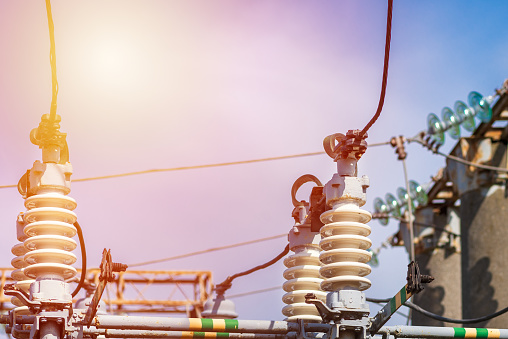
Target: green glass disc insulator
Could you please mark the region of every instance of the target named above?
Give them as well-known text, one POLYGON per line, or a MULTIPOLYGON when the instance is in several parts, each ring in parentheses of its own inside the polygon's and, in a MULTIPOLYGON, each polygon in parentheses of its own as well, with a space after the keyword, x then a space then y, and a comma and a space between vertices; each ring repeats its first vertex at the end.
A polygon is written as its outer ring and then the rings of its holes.
POLYGON ((375 253, 370 249, 366 250, 369 251, 372 255, 371 259, 367 263, 369 266, 374 267, 378 267, 379 265, 379 260, 377 254, 375 253))
POLYGON ((476 114, 475 115, 483 122, 489 122, 492 117, 492 110, 489 103, 487 99, 477 92, 474 91, 469 93, 468 98, 468 102, 471 108, 473 108, 476 114))
POLYGON ((434 113, 430 113, 427 118, 428 134, 431 135, 431 138, 441 144, 444 144, 445 139, 444 132, 444 126, 442 122, 440 120, 434 113))
MULTIPOLYGON (((409 197, 407 192, 405 188, 399 187, 397 190, 397 195, 400 201, 401 206, 407 206, 408 199, 409 197)), ((411 199, 412 203, 412 205, 413 211, 415 207, 413 199, 411 199)))
POLYGON ((460 137, 460 121, 459 119, 452 110, 448 107, 444 107, 442 110, 442 117, 443 123, 445 126, 445 128, 450 136, 454 139, 459 139, 460 137))
POLYGON ((385 195, 385 199, 389 209, 389 213, 393 216, 398 218, 401 217, 401 211, 399 202, 397 200, 392 194, 388 193, 385 195))
POLYGON ((427 205, 428 201, 428 196, 423 187, 416 182, 412 180, 409 181, 410 191, 412 199, 418 202, 419 206, 423 206, 427 205))
MULTIPOLYGON (((379 198, 375 198, 374 203, 374 209, 375 213, 388 213, 388 207, 384 202, 384 201, 379 198)), ((379 221, 383 226, 385 226, 389 223, 389 219, 387 218, 380 218, 379 221)))
POLYGON ((474 111, 467 107, 465 103, 461 101, 457 101, 454 106, 456 116, 458 117, 461 122, 461 126, 466 130, 470 132, 474 131, 475 127, 474 111))

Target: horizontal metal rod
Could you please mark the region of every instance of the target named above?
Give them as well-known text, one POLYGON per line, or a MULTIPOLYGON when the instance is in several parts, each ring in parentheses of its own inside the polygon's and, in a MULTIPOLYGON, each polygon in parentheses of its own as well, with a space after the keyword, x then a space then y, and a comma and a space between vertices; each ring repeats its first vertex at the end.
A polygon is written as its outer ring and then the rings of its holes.
MULTIPOLYGON (((92 323, 94 327, 105 329, 153 330, 172 331, 224 332, 233 333, 253 333, 276 334, 285 334, 289 332, 299 332, 300 324, 283 321, 247 320, 225 319, 174 318, 162 317, 126 316, 97 315, 92 323)), ((306 332, 328 332, 330 325, 326 324, 319 324, 309 323, 304 325, 306 332)))
POLYGON ((227 338, 250 339, 296 339, 296 332, 289 335, 283 334, 272 334, 238 333, 205 332, 177 331, 161 331, 139 330, 128 330, 106 329, 97 329, 89 328, 91 329, 83 328, 83 334, 96 336, 99 335, 104 336, 107 338, 205 338, 227 338))
POLYGON ((395 336, 399 338, 493 338, 508 339, 508 329, 497 329, 475 328, 438 327, 422 326, 392 326, 388 327, 382 327, 376 334, 387 334, 395 336))

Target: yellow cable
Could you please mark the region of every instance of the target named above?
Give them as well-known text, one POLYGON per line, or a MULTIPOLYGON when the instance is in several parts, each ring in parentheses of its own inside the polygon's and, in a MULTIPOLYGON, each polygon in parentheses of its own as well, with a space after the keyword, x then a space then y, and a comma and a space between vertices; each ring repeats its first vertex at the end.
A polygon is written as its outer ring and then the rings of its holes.
POLYGON ((54 25, 52 17, 51 7, 50 0, 46 0, 46 5, 48 21, 49 32, 50 38, 50 60, 52 75, 52 98, 50 110, 50 121, 54 121, 56 119, 57 103, 58 85, 56 67, 56 53, 54 33, 54 25))

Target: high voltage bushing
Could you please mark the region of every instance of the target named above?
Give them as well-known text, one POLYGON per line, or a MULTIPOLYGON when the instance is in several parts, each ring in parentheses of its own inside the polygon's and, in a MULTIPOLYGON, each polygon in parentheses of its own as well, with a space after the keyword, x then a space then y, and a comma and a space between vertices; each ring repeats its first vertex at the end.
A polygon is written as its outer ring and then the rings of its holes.
MULTIPOLYGON (((397 190, 398 201, 390 192, 385 195, 385 201, 379 198, 374 198, 374 210, 376 214, 387 214, 400 219, 403 215, 403 207, 407 205, 408 199, 410 197, 412 202, 413 212, 415 207, 415 200, 419 206, 425 206, 428 202, 428 197, 423 187, 413 180, 409 181, 410 190, 409 195, 406 189, 399 187, 397 190)), ((380 223, 385 226, 389 223, 389 218, 379 218, 380 223)))
POLYGON ((463 101, 457 101, 454 106, 454 110, 448 107, 444 107, 441 112, 442 120, 434 113, 430 113, 427 118, 428 132, 432 140, 440 144, 444 144, 445 138, 444 132, 447 131, 450 136, 454 139, 459 139, 461 135, 460 126, 462 126, 466 131, 473 132, 476 126, 474 118, 478 118, 481 122, 487 122, 491 120, 492 116, 492 112, 491 105, 494 100, 495 95, 484 97, 477 92, 473 91, 468 94, 469 107, 463 101))
POLYGON ((319 245, 320 237, 319 230, 312 232, 311 225, 311 219, 309 213, 312 205, 305 201, 297 201, 296 194, 299 188, 304 184, 308 182, 314 182, 318 187, 322 187, 321 183, 315 176, 307 174, 302 176, 295 181, 292 188, 292 199, 294 207, 292 215, 295 220, 295 224, 290 231, 288 237, 290 249, 293 253, 284 259, 284 264, 287 268, 282 275, 287 280, 283 285, 284 292, 286 292, 282 298, 283 302, 288 305, 283 307, 282 312, 286 317, 285 321, 295 322, 301 319, 307 322, 321 322, 321 318, 317 310, 314 305, 305 303, 305 295, 312 293, 316 295, 321 301, 326 301, 326 293, 320 289, 320 285, 323 279, 320 273, 321 264, 319 258, 320 249, 319 245))

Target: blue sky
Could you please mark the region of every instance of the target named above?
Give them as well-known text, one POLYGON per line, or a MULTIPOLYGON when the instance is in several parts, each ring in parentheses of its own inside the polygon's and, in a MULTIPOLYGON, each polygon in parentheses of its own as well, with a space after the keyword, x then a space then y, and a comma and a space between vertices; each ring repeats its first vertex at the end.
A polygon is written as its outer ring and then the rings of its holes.
MULTIPOLYGON (((59 86, 58 112, 62 117, 61 130, 67 133, 75 179, 140 170, 206 164, 321 151, 324 136, 363 127, 375 112, 380 92, 385 35, 386 3, 380 0, 307 2, 301 1, 218 1, 210 2, 122 1, 73 3, 52 0, 59 86)), ((287 232, 292 227, 290 189, 297 177, 310 172, 326 183, 334 173, 335 165, 326 155, 267 163, 165 173, 73 184, 71 195, 78 203, 77 213, 87 241, 89 265, 98 265, 103 247, 111 248, 115 260, 130 263, 165 257, 287 232)), ((425 128, 427 113, 437 113, 457 100, 465 100, 472 89, 488 96, 501 86, 508 73, 508 27, 505 22, 508 4, 503 1, 394 1, 392 44, 386 101, 382 115, 369 132, 369 143, 384 142, 396 135, 412 136, 425 128)), ((25 3, 0 0, 0 142, 0 184, 14 184, 40 155, 40 150, 29 142, 28 134, 50 107, 51 87, 47 22, 44 1, 25 3)), ((146 267, 150 269, 212 269, 215 282, 271 259, 285 247, 285 238, 260 244, 146 267)), ((389 146, 370 148, 359 163, 360 174, 366 174, 372 179, 365 208, 372 211, 372 201, 403 186, 402 166, 389 146)), ((367 292, 368 297, 390 297, 405 284, 407 257, 402 248, 382 250, 379 265, 369 277, 374 285, 367 292)), ((0 240, 0 266, 9 267, 12 256, 9 249, 16 243, 14 229, 16 214, 23 210, 23 201, 15 189, 0 190, 0 219, 4 232, 0 240)), ((241 319, 282 319, 282 290, 235 299, 241 319)), ((407 146, 409 178, 425 184, 444 164, 444 160, 413 144, 407 146)), ((230 294, 283 285, 282 263, 235 282, 230 294)), ((372 220, 374 248, 399 228, 394 221, 385 227, 372 220)), ((443 150, 448 151, 455 143, 448 138, 443 150)), ((392 323, 403 323, 402 317, 392 323)))

